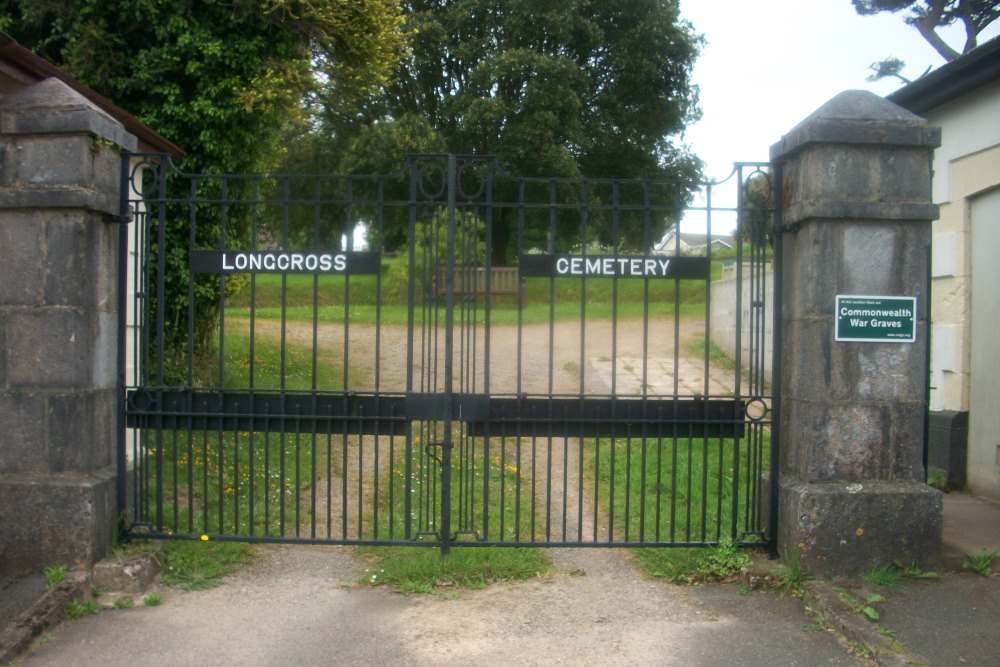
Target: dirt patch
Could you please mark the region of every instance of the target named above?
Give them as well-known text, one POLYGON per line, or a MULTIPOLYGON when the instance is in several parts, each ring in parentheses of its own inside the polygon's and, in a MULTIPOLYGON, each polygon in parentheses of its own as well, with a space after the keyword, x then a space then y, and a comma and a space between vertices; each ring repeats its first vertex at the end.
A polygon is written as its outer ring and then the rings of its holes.
MULTIPOLYGON (((664 372, 662 368, 677 359, 689 360, 686 352, 687 342, 704 333, 704 322, 696 318, 652 318, 644 324, 641 320, 618 321, 604 320, 588 321, 583 326, 576 320, 517 326, 472 327, 455 333, 453 378, 455 391, 503 394, 574 394, 637 393, 634 387, 617 387, 614 375, 594 369, 613 360, 641 370, 644 359, 648 376, 664 372)), ((318 360, 340 367, 349 363, 350 389, 358 391, 405 392, 410 368, 414 391, 439 391, 444 387, 445 341, 444 327, 434 330, 417 326, 413 338, 413 362, 408 368, 409 338, 407 327, 363 324, 319 323, 314 329, 311 322, 257 320, 254 324, 255 335, 273 341, 283 340, 309 350, 315 349, 318 360)), ((226 326, 245 333, 249 331, 249 320, 229 317, 226 326)))

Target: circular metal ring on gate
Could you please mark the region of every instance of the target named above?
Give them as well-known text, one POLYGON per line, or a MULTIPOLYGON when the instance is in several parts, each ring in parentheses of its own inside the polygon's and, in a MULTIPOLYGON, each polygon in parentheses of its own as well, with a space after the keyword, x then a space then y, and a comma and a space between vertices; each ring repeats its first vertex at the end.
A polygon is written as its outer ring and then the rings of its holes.
POLYGON ((458 165, 456 182, 458 191, 457 194, 467 200, 474 200, 484 195, 486 188, 486 181, 481 172, 486 164, 480 160, 467 160, 458 165))
POLYGON ((759 421, 765 418, 770 412, 768 405, 763 399, 758 398, 750 401, 745 407, 745 413, 748 419, 752 421, 759 421))
POLYGON ((154 398, 152 392, 140 389, 130 393, 128 397, 128 405, 130 409, 136 412, 146 412, 154 405, 154 398))
POLYGON ((764 187, 759 187, 759 192, 764 198, 769 199, 772 194, 772 188, 771 175, 761 169, 757 168, 745 177, 743 183, 745 187, 751 187, 752 184, 758 184, 762 183, 764 187))
POLYGON ((432 202, 443 197, 446 192, 448 180, 446 171, 442 165, 438 163, 430 163, 420 165, 418 181, 421 195, 432 202))

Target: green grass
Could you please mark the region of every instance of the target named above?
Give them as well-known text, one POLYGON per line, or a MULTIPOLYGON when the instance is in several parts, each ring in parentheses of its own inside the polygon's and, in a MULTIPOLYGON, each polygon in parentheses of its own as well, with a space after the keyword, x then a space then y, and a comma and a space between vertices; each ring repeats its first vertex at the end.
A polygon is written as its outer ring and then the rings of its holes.
MULTIPOLYGON (((528 478, 529 453, 525 445, 515 439, 494 438, 484 443, 482 438, 463 437, 456 428, 452 458, 451 529, 458 534, 458 541, 524 542, 541 537, 542 523, 536 516, 539 509, 528 478)), ((440 495, 441 491, 440 449, 435 446, 428 450, 427 443, 441 443, 443 436, 438 427, 415 429, 410 450, 400 447, 389 470, 389 478, 379 485, 378 510, 383 519, 372 531, 380 539, 399 541, 438 533, 441 527, 440 495)))
MULTIPOLYGON (((314 386, 321 390, 341 390, 344 385, 344 374, 339 361, 323 350, 318 350, 314 361, 312 348, 286 341, 284 358, 282 357, 280 340, 255 336, 252 356, 249 334, 228 333, 225 339, 224 352, 224 371, 223 386, 231 389, 254 388, 260 390, 311 390, 314 386)), ((236 328, 240 324, 229 322, 227 328, 236 328)))
MULTIPOLYGON (((494 325, 511 325, 521 321, 528 324, 579 318, 583 309, 589 319, 642 318, 648 306, 649 315, 672 315, 678 302, 679 315, 704 315, 706 285, 704 281, 659 281, 590 279, 585 283, 577 278, 531 278, 526 281, 525 306, 519 309, 516 297, 505 295, 493 296, 489 318, 494 325)), ((333 322, 373 323, 377 320, 385 325, 405 325, 409 314, 404 289, 391 286, 383 279, 381 308, 379 309, 377 284, 374 276, 326 276, 261 274, 226 301, 226 316, 275 320, 333 322)), ((478 297, 478 316, 485 321, 485 296, 478 297)), ((721 276, 722 262, 713 262, 713 277, 721 276)), ((443 308, 444 299, 427 302, 433 308, 443 308)), ((422 309, 418 304, 417 317, 422 309)))
POLYGON ((604 439, 590 442, 586 449, 586 465, 597 481, 598 510, 604 523, 610 525, 611 538, 616 541, 672 543, 714 543, 756 527, 748 505, 748 495, 756 489, 757 476, 769 460, 770 441, 768 434, 749 430, 745 438, 738 442, 731 439, 685 438, 637 441, 604 439), (738 443, 739 468, 734 470, 734 449, 738 443), (737 495, 734 500, 734 480, 737 485, 737 495))
POLYGON ((404 594, 441 592, 452 587, 480 589, 494 582, 524 580, 542 576, 549 571, 550 561, 541 550, 530 548, 454 548, 444 559, 436 548, 392 547, 367 547, 360 550, 371 562, 360 582, 373 586, 384 585, 404 594))
POLYGON ((161 560, 162 573, 160 582, 169 586, 177 586, 187 591, 208 589, 220 585, 222 577, 250 561, 253 555, 250 544, 235 542, 177 541, 169 541, 164 544, 158 556, 161 560))
MULTIPOLYGON (((300 500, 299 494, 309 490, 328 467, 335 471, 336 457, 329 457, 328 437, 312 433, 308 426, 290 424, 286 433, 226 430, 163 430, 159 436, 153 429, 144 433, 144 454, 140 465, 146 484, 144 520, 156 524, 155 508, 158 499, 163 506, 163 532, 194 537, 203 534, 272 536, 297 535, 310 518, 310 504, 300 500)), ((281 361, 279 343, 259 339, 254 346, 253 370, 254 388, 301 390, 315 386, 329 390, 343 387, 343 371, 324 356, 314 361, 305 347, 287 344, 285 360, 281 361)), ((226 336, 224 386, 238 388, 248 387, 251 372, 249 337, 238 335, 226 336)))
POLYGON ((732 581, 751 561, 750 555, 740 547, 729 542, 724 542, 714 547, 702 547, 669 549, 659 548, 637 548, 632 550, 641 568, 648 577, 665 579, 672 583, 684 584, 705 581, 732 581))

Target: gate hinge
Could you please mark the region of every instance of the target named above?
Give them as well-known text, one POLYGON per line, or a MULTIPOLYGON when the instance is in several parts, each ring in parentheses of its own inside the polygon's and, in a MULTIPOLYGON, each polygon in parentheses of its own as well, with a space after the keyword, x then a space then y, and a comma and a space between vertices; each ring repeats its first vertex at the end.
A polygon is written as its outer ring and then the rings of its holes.
POLYGON ((133 221, 134 217, 133 213, 130 210, 129 213, 123 215, 121 214, 113 214, 107 213, 102 216, 103 222, 110 224, 128 224, 133 221))

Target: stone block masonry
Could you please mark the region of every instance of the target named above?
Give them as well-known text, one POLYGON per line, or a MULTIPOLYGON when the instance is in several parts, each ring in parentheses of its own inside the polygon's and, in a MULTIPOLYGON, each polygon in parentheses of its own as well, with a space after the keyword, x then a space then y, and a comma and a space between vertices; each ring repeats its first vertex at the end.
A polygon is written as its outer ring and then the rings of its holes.
POLYGON ((116 508, 117 348, 118 224, 108 224, 118 216, 120 159, 117 146, 134 150, 137 142, 112 118, 60 81, 49 79, 0 99, 0 425, 0 574, 17 574, 53 564, 90 564, 105 556, 114 536, 116 508))
POLYGON ((927 410, 929 324, 928 320, 930 223, 938 214, 931 201, 930 160, 941 134, 920 118, 868 92, 848 91, 832 99, 772 147, 772 159, 782 175, 783 205, 782 274, 779 515, 778 548, 786 557, 796 552, 807 570, 822 576, 853 575, 897 559, 929 566, 936 561, 941 541, 942 505, 940 494, 925 484, 922 456, 927 410), (848 342, 835 340, 837 295, 913 297, 917 303, 915 341, 848 342))

